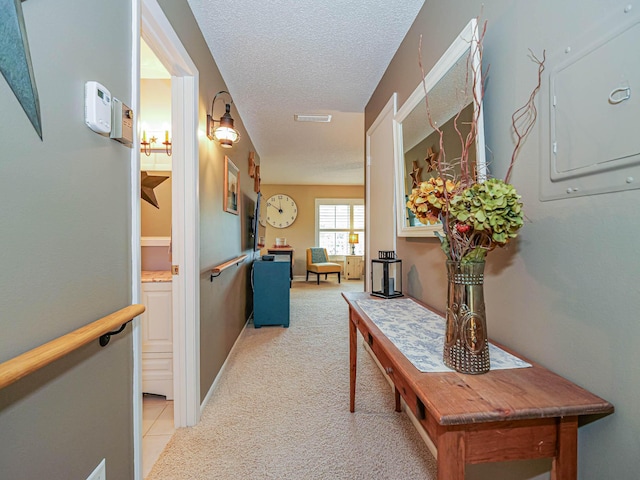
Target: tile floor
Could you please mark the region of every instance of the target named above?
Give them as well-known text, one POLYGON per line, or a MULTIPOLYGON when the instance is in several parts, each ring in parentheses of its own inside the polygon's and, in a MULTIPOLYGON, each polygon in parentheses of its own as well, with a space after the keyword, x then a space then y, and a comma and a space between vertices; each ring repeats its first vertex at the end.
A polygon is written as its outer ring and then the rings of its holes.
POLYGON ((173 401, 167 401, 164 396, 149 395, 145 393, 143 400, 143 478, 146 478, 162 451, 171 438, 175 430, 174 425, 174 418, 173 401))

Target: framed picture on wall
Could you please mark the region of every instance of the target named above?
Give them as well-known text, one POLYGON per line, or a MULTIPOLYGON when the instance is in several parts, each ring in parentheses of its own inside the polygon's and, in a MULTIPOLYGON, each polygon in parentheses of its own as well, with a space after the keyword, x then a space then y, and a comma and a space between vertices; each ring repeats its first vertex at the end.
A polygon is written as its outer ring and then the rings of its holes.
POLYGON ((239 170, 229 157, 225 156, 224 190, 224 210, 227 212, 238 215, 239 213, 239 170))

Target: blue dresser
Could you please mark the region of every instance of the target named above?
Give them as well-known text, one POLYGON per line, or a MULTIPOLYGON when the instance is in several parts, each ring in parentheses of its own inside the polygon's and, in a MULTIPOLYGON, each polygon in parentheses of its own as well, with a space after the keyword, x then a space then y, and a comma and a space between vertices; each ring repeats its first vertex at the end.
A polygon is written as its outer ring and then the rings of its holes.
POLYGON ((290 308, 290 257, 286 255, 274 255, 274 261, 265 261, 261 259, 254 261, 252 271, 252 279, 254 312, 253 319, 255 327, 259 328, 266 325, 281 325, 289 328, 290 308))

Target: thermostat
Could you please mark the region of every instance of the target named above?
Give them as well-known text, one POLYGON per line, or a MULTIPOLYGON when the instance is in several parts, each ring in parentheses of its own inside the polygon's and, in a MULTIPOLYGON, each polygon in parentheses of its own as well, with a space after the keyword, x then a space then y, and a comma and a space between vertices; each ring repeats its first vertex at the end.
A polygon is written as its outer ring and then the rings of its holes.
POLYGON ((85 85, 85 122, 88 127, 94 131, 101 134, 108 134, 111 130, 111 93, 102 85, 95 81, 88 81, 85 85))

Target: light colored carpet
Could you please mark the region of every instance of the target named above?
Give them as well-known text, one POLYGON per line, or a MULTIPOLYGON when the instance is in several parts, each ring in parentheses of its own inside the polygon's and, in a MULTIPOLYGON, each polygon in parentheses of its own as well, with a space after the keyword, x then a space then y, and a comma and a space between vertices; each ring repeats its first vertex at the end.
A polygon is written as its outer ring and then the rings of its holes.
POLYGON ((394 412, 394 398, 390 387, 368 354, 359 344, 355 413, 349 413, 348 308, 340 293, 344 291, 363 291, 362 282, 354 281, 314 283, 295 279, 292 286, 290 328, 266 327, 256 330, 251 323, 243 332, 198 425, 177 431, 147 478, 151 480, 166 479, 276 479, 280 480, 371 479, 436 479, 435 461, 405 414, 394 412))

